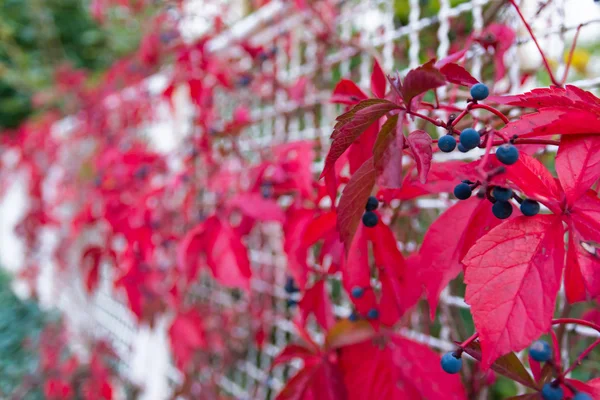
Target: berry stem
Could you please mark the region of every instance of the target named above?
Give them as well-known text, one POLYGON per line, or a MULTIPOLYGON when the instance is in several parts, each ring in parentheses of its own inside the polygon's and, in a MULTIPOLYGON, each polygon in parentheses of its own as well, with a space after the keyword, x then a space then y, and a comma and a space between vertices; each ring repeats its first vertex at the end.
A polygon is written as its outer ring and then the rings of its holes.
POLYGON ((535 44, 542 58, 545 67, 553 84, 558 87, 563 87, 555 78, 551 68, 545 55, 539 44, 537 39, 530 26, 526 20, 519 7, 514 0, 508 0, 513 5, 535 44))
MULTIPOLYGON (((517 145, 522 144, 538 144, 553 145, 557 146, 560 145, 560 141, 556 140, 546 139, 523 139, 519 138, 515 140, 514 139, 513 144, 517 145)), ((506 143, 502 141, 498 141, 494 142, 494 146, 499 145, 506 143)))
POLYGON ((510 122, 508 118, 501 112, 493 107, 490 106, 485 104, 475 103, 470 103, 467 108, 470 109, 483 109, 488 111, 492 113, 498 117, 506 124, 510 122))
POLYGON ((479 333, 477 332, 475 332, 468 338, 460 344, 459 343, 459 348, 462 350, 473 342, 479 337, 479 333))
POLYGON ((432 118, 414 111, 406 110, 407 114, 415 116, 425 120, 431 123, 436 126, 444 128, 446 128, 446 124, 444 122, 437 120, 435 120, 432 118))
POLYGON ((452 121, 451 126, 452 127, 456 126, 458 122, 462 119, 468 114, 470 110, 469 105, 470 107, 470 103, 456 118, 452 121))
POLYGON ((583 359, 596 347, 600 344, 600 338, 598 338, 587 348, 583 351, 571 365, 571 366, 567 369, 561 374, 561 378, 565 378, 568 373, 569 373, 582 363, 583 359))
POLYGON ((485 151, 484 155, 481 161, 478 165, 476 169, 478 173, 485 182, 488 176, 485 171, 485 167, 487 164, 492 147, 495 141, 493 140, 495 132, 494 130, 487 132, 485 151))

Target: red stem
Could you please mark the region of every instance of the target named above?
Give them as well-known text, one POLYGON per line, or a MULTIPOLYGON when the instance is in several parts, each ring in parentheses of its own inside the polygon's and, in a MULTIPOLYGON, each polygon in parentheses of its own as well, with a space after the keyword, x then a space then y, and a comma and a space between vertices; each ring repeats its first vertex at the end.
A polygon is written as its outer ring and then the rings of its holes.
POLYGON ((580 31, 584 24, 580 24, 577 29, 570 50, 565 70, 561 82, 561 86, 562 86, 566 83, 568 73, 571 65, 574 53, 574 52, 580 31))
POLYGON ((492 113, 501 119, 506 125, 510 122, 509 120, 503 113, 496 109, 492 107, 485 104, 473 103, 472 103, 467 107, 470 109, 484 109, 492 113))
POLYGON ((553 325, 564 324, 573 324, 585 326, 597 330, 600 334, 600 325, 598 325, 592 322, 575 318, 559 318, 557 319, 553 319, 552 322, 553 325))
POLYGON ((561 375, 562 367, 560 345, 557 338, 556 334, 553 330, 549 330, 552 337, 552 339, 554 350, 554 361, 553 366, 555 367, 557 374, 561 375))
POLYGON ((470 103, 453 121, 451 125, 451 127, 453 127, 462 119, 469 113, 470 107, 469 109, 470 103))
POLYGON ((487 174, 484 169, 487 164, 487 162, 493 144, 493 140, 495 131, 492 130, 487 133, 486 139, 486 143, 485 152, 483 157, 481 161, 478 165, 476 169, 482 179, 487 183, 488 178, 487 174))
POLYGON ((600 338, 597 339, 597 340, 593 342, 590 346, 583 351, 572 365, 566 370, 562 373, 561 378, 565 378, 568 373, 569 373, 582 363, 583 359, 596 347, 600 344, 600 338))
POLYGON ((562 87, 562 85, 557 82, 552 71, 544 53, 541 48, 530 26, 525 19, 519 7, 514 0, 508 0, 514 7, 529 33, 537 48, 542 58, 545 68, 547 71, 552 82, 555 86, 562 87))
POLYGON ((478 332, 474 332, 469 338, 462 342, 459 346, 462 350, 474 341, 479 337, 479 333, 478 332))
MULTIPOLYGON (((554 145, 558 146, 560 143, 560 141, 548 139, 516 139, 514 142, 515 145, 524 144, 539 144, 554 145)), ((500 145, 504 143, 503 141, 498 141, 493 143, 495 144, 493 145, 500 145)))
POLYGON ((432 119, 432 118, 417 112, 407 110, 406 112, 410 115, 412 115, 423 119, 439 127, 446 128, 446 124, 443 122, 432 119))

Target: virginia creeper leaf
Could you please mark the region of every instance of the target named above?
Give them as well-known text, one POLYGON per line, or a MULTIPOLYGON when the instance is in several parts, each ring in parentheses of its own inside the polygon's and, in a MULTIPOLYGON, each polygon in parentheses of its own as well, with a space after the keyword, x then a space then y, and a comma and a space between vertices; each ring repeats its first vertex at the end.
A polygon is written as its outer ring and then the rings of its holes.
POLYGON ((378 61, 374 60, 373 69, 371 77, 371 90, 373 94, 377 97, 381 98, 385 97, 386 87, 387 80, 383 71, 378 61))
POLYGON ((441 67, 440 71, 444 76, 447 81, 456 84, 469 87, 479 82, 465 69, 461 66, 457 64, 453 63, 448 63, 441 67))
POLYGON ((566 136, 562 138, 556 158, 556 170, 569 204, 572 204, 588 190, 600 177, 600 136, 590 136, 566 136))
POLYGON ((404 79, 402 86, 402 95, 404 103, 409 111, 411 108, 411 103, 414 98, 432 89, 445 85, 446 81, 444 75, 434 67, 434 60, 432 60, 427 63, 419 67, 408 72, 404 79))
POLYGON ((470 306, 476 328, 479 333, 482 350, 481 368, 486 369, 500 356, 512 351, 520 351, 548 330, 550 326, 564 263, 564 248, 562 219, 553 215, 540 215, 533 217, 522 216, 507 221, 493 229, 479 240, 469 251, 462 262, 466 265, 465 282, 467 286, 465 300, 470 306))
POLYGON ((408 145, 414 157, 419 175, 419 179, 422 184, 426 183, 429 171, 432 161, 432 140, 429 134, 422 130, 415 130, 409 134, 407 139, 408 145))

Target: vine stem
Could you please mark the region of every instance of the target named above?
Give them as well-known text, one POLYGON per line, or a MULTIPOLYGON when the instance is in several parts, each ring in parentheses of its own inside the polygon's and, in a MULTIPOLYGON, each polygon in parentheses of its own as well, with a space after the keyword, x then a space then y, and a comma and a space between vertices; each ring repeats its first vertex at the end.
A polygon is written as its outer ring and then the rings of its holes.
POLYGON ((561 87, 565 84, 572 61, 577 42, 580 32, 580 31, 584 25, 585 24, 580 24, 577 28, 573 41, 573 42, 570 49, 568 58, 564 73, 561 82, 561 87))
POLYGON ((459 346, 461 350, 463 349, 473 342, 479 337, 479 333, 477 332, 475 332, 468 338, 459 345, 459 346))
POLYGON ((485 152, 483 157, 481 161, 478 165, 476 169, 482 179, 486 182, 488 177, 485 171, 485 167, 487 163, 494 141, 493 142, 495 132, 496 131, 492 130, 487 133, 486 140, 485 152))
POLYGON ((432 118, 417 112, 406 110, 407 114, 423 119, 439 127, 446 128, 446 124, 445 123, 441 121, 435 120, 432 118))
POLYGON ((581 365, 581 364, 583 360, 593 349, 599 345, 600 345, 600 338, 598 338, 587 348, 582 352, 571 366, 567 369, 561 374, 560 378, 563 379, 565 378, 567 374, 574 370, 577 366, 581 365))
MULTIPOLYGON (((560 145, 560 141, 556 140, 546 139, 516 139, 514 142, 515 145, 524 144, 538 144, 553 145, 557 146, 560 145)), ((504 143, 506 143, 502 141, 496 141, 495 143, 494 141, 494 146, 500 145, 504 143)))
POLYGON ((594 329, 600 333, 600 325, 596 324, 592 322, 575 318, 558 318, 552 320, 552 325, 567 324, 573 324, 585 326, 594 329))
POLYGON ((504 123, 504 124, 508 124, 510 122, 509 120, 503 113, 496 109, 488 105, 484 104, 475 103, 471 103, 468 107, 468 109, 483 109, 488 111, 492 113, 501 119, 504 123))
POLYGON ((561 357, 560 346, 558 339, 554 330, 550 330, 551 335, 554 349, 554 356, 553 367, 555 368, 556 372, 559 376, 561 375, 562 367, 561 357))
POLYGON ((529 24, 526 20, 519 7, 514 0, 508 0, 513 5, 517 12, 521 20, 524 24, 531 37, 535 44, 542 58, 545 67, 553 84, 558 87, 563 87, 556 79, 554 75, 546 57, 534 33, 529 24))

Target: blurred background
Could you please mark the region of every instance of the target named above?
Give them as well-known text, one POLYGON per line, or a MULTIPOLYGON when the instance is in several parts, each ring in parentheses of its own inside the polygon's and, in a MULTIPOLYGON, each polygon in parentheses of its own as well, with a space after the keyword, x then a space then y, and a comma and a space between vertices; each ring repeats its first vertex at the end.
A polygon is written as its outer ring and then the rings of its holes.
MULTIPOLYGON (((165 192, 151 201, 167 203, 181 194, 178 183, 190 163, 189 148, 212 145, 221 155, 232 149, 226 136, 213 133, 234 132, 243 160, 263 161, 264 149, 300 140, 315 141, 318 154, 325 152, 332 125, 341 108, 328 103, 333 88, 341 77, 348 77, 367 89, 373 54, 379 57, 386 72, 406 69, 459 50, 471 34, 481 34, 491 22, 500 22, 514 29, 517 41, 509 43, 499 62, 507 69, 497 82, 496 91, 518 92, 551 83, 541 67, 541 60, 522 25, 501 0, 349 0, 343 1, 235 0, 0 0, 0 331, 0 399, 99 398, 273 398, 294 368, 270 374, 269 365, 274 355, 292 339, 290 293, 283 291, 287 276, 282 258, 282 230, 275 224, 265 224, 247 240, 254 276, 252 286, 260 294, 259 307, 269 313, 269 326, 253 326, 255 302, 205 276, 199 281, 193 295, 209 316, 230 306, 242 332, 240 338, 227 338, 239 348, 217 351, 210 363, 228 351, 229 358, 219 363, 218 375, 194 397, 195 384, 174 364, 172 332, 174 313, 163 303, 149 317, 132 311, 130 287, 119 282, 119 271, 104 253, 95 253, 113 221, 109 217, 89 231, 73 229, 95 205, 89 201, 104 185, 103 177, 115 168, 115 179, 125 179, 114 190, 130 191, 140 205, 160 189, 165 192), (114 140, 125 150, 143 143, 143 151, 132 156, 160 158, 164 164, 148 162, 152 171, 142 186, 131 186, 132 173, 115 167, 127 165, 127 150, 109 160, 94 160, 95 150, 114 140), (89 276, 80 274, 91 258, 98 276, 90 292, 89 276), (212 89, 198 103, 195 82, 212 89), (328 6, 318 19, 311 12, 322 3, 328 6), (201 139, 208 135, 218 137, 208 144, 201 139), (217 59, 209 68, 203 61, 217 59)), ((576 27, 583 24, 568 81, 594 91, 600 82, 600 5, 592 0, 520 1, 560 77, 576 27)), ((468 63, 475 77, 492 80, 498 69, 498 47, 490 53, 483 44, 471 50, 468 63)), ((442 350, 451 344, 440 321, 423 341, 442 350)), ((423 202, 430 220, 449 204, 443 195, 423 202)), ((519 392, 512 383, 499 381, 489 398, 505 398, 519 392)), ((332 284, 338 315, 347 316, 350 311, 338 285, 332 284)), ((464 313, 460 287, 446 293, 446 304, 464 313)), ((165 269, 174 268, 175 251, 165 251, 165 269)), ((221 199, 202 192, 209 211, 221 199)), ((403 238, 407 250, 414 249, 421 236, 403 238)), ((323 160, 318 157, 307 167, 319 172, 323 160)), ((411 329, 421 336, 424 324, 417 321, 411 329)), ((215 334, 224 322, 213 316, 215 334)), ((176 213, 180 202, 166 207, 176 213)), ((243 170, 239 160, 232 170, 243 170)))

